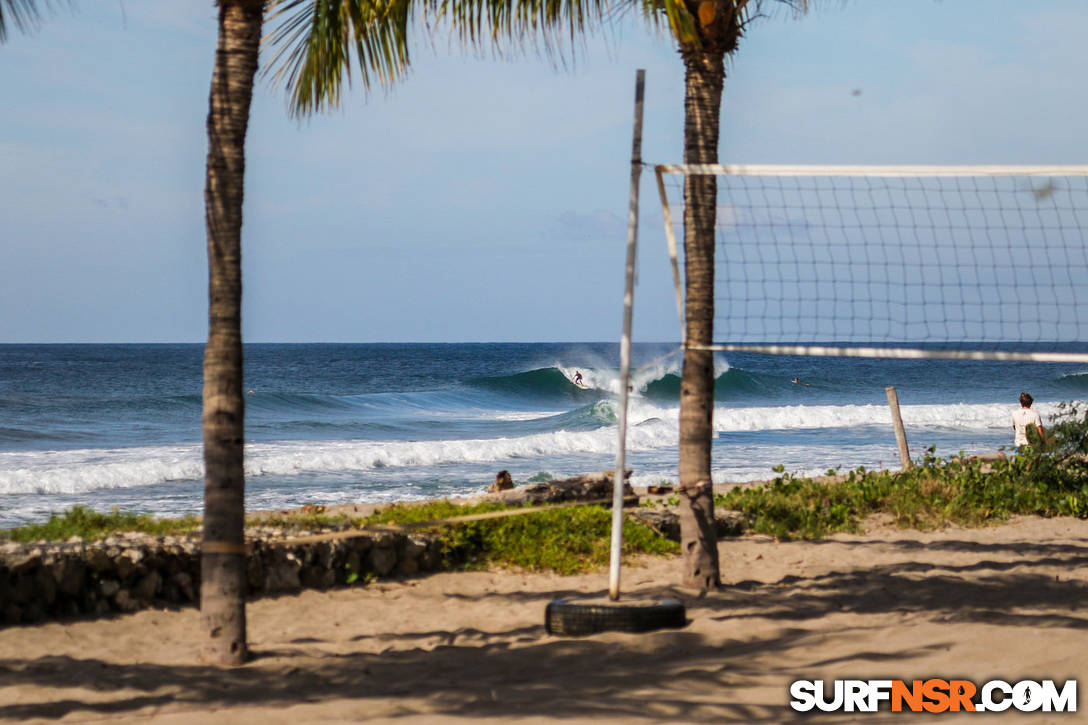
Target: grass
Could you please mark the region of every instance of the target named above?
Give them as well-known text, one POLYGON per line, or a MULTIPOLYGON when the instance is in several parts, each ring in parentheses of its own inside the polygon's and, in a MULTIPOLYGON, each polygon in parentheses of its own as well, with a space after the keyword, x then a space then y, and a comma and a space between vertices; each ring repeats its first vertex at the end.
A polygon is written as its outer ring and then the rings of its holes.
POLYGON ((102 539, 119 532, 138 532, 159 536, 189 533, 200 528, 200 520, 196 517, 189 517, 170 519, 159 519, 146 514, 125 513, 115 509, 108 513, 101 513, 82 506, 76 506, 62 513, 52 513, 47 521, 41 524, 33 524, 0 531, 0 539, 22 542, 42 540, 61 541, 77 536, 85 540, 102 539))
MULTIPOLYGON (((610 548, 611 510, 599 506, 581 506, 555 509, 531 514, 453 524, 422 530, 439 536, 443 545, 444 564, 451 568, 478 569, 493 565, 508 566, 534 571, 551 571, 565 575, 591 570, 608 564, 610 548)), ((459 507, 444 500, 414 505, 393 505, 365 519, 366 524, 411 523, 510 509, 494 502, 459 507)), ((637 522, 625 521, 624 527, 623 555, 628 556, 640 553, 662 555, 677 553, 679 546, 637 522)))

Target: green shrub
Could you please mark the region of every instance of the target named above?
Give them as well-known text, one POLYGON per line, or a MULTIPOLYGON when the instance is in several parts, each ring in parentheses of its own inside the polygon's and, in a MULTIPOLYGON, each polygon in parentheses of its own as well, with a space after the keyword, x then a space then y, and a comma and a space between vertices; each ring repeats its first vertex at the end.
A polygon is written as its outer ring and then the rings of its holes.
POLYGON ((743 511, 752 516, 752 530, 784 538, 815 538, 838 532, 856 533, 865 517, 877 513, 889 514, 900 527, 925 529, 948 524, 976 526, 1007 519, 1011 515, 1067 516, 1088 517, 1088 413, 1073 405, 1062 404, 1044 446, 1033 447, 1006 459, 989 463, 957 457, 946 461, 935 456, 932 447, 907 472, 869 471, 862 467, 847 474, 844 480, 798 478, 784 472, 783 466, 775 467, 780 476, 767 485, 735 490, 716 498, 716 505, 743 511))
POLYGON ((118 532, 140 532, 158 536, 191 532, 200 528, 200 521, 196 516, 173 519, 158 519, 146 514, 125 513, 114 509, 109 514, 97 512, 84 506, 76 506, 59 514, 53 512, 45 523, 22 526, 0 532, 0 538, 23 542, 39 540, 65 540, 73 536, 78 536, 86 540, 101 539, 118 532))
MULTIPOLYGON (((610 549, 611 511, 601 506, 581 506, 554 509, 530 514, 449 524, 423 529, 440 537, 446 566, 472 569, 495 565, 512 566, 534 571, 549 570, 563 575, 583 572, 608 564, 610 549)), ((398 505, 388 507, 366 519, 365 524, 404 524, 510 509, 494 502, 466 506, 458 506, 445 501, 416 505, 398 505)), ((628 556, 640 553, 664 555, 678 552, 678 545, 637 522, 625 521, 624 527, 623 553, 628 556)))

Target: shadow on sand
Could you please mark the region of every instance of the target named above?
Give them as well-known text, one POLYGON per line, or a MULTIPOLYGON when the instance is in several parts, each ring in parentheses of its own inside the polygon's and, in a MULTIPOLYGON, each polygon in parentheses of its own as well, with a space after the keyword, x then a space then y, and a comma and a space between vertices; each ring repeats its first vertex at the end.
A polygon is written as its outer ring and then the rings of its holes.
MULTIPOLYGON (((804 670, 838 663, 864 673, 877 664, 908 669, 911 658, 925 656, 944 643, 892 651, 860 636, 855 650, 833 658, 812 659, 813 642, 846 632, 814 621, 834 613, 877 614, 907 612, 938 621, 1085 630, 1088 618, 1078 610, 1088 591, 1084 581, 1065 581, 1033 570, 1044 566, 1083 567, 1088 560, 1088 548, 1073 545, 979 544, 967 541, 941 541, 923 547, 995 556, 963 565, 900 562, 765 582, 748 581, 699 597, 646 586, 639 593, 683 597, 694 616, 742 624, 759 618, 780 624, 742 639, 712 641, 692 629, 633 635, 605 635, 582 639, 556 639, 537 626, 490 632, 470 628, 432 629, 356 638, 389 642, 392 647, 381 653, 322 653, 320 638, 299 638, 281 649, 257 652, 249 665, 231 670, 199 666, 123 665, 63 655, 0 660, 0 680, 10 687, 24 683, 51 688, 93 687, 102 692, 120 691, 115 699, 96 703, 65 699, 0 706, 0 718, 15 720, 34 718, 147 716, 152 712, 201 712, 250 706, 283 708, 335 700, 347 700, 360 720, 379 712, 386 719, 424 715, 410 703, 425 701, 429 712, 451 717, 655 720, 683 722, 754 723, 790 722, 796 716, 785 707, 787 693, 767 686, 768 659, 796 664, 778 666, 782 682, 803 676, 804 670), (742 699, 734 693, 763 686, 742 699)), ((474 601, 498 597, 508 606, 544 606, 549 599, 587 592, 559 591, 453 597, 474 601)), ((916 540, 855 544, 922 548, 916 540)), ((824 714, 819 722, 852 722, 856 716, 824 714)))

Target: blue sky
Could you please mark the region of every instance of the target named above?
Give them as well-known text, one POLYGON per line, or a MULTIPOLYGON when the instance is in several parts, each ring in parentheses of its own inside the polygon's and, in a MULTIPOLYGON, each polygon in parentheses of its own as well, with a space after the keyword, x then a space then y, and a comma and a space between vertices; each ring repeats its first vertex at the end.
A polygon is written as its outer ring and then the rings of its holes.
MULTIPOLYGON (((671 42, 628 17, 605 38, 590 38, 574 66, 562 69, 535 55, 513 61, 466 55, 443 37, 416 44, 411 75, 389 92, 347 91, 342 109, 299 123, 288 118, 283 91, 262 80, 255 95, 248 141, 244 246, 244 334, 247 341, 550 341, 617 340, 620 330, 634 70, 647 70, 644 159, 676 163, 682 156, 683 69, 671 42)), ((0 50, 0 342, 199 342, 206 336, 206 272, 203 197, 207 96, 217 32, 212 2, 83 0, 74 14, 56 14, 32 35, 12 34, 0 50)), ((1088 163, 1083 121, 1088 105, 1088 5, 1082 1, 928 0, 877 2, 822 3, 803 19, 780 12, 754 25, 727 69, 720 158, 729 163, 1088 163)), ((645 212, 635 317, 635 340, 677 340, 679 334, 652 179, 647 173, 642 189, 645 212)))

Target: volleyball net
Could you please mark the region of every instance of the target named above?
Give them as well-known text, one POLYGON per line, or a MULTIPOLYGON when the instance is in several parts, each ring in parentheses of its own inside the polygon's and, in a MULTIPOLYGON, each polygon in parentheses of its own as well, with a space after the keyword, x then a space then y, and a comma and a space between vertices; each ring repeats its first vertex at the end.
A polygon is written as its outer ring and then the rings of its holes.
POLYGON ((1088 362, 1088 166, 874 166, 660 165, 655 167, 680 310, 683 304, 680 257, 682 251, 685 177, 713 175, 717 181, 714 350, 828 356, 1088 362))

